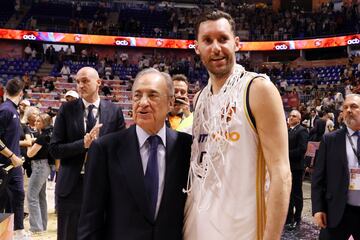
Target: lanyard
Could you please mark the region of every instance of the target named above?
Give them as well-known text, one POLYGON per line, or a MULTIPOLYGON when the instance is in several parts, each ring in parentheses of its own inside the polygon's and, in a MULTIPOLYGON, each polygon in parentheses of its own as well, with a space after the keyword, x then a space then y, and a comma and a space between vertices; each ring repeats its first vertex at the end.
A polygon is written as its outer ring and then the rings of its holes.
MULTIPOLYGON (((359 166, 360 164, 360 153, 359 155, 360 150, 359 148, 357 152, 355 149, 355 147, 351 137, 347 131, 347 134, 346 134, 349 140, 350 144, 355 156, 356 156, 356 157, 358 161, 359 166)), ((358 138, 360 137, 359 135, 358 138)))

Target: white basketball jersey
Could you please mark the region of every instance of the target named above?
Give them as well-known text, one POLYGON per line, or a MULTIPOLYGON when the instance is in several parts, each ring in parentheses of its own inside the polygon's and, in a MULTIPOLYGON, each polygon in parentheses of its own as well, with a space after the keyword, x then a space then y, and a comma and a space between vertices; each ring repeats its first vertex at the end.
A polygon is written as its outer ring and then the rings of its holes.
POLYGON ((184 240, 249 240, 262 239, 265 223, 265 164, 256 130, 251 121, 246 104, 246 96, 249 83, 256 77, 268 78, 262 75, 245 71, 242 66, 236 64, 234 72, 228 79, 218 94, 212 96, 210 80, 199 97, 195 112, 193 130, 194 142, 192 148, 192 152, 190 176, 191 187, 186 204, 185 211, 184 240), (221 142, 221 138, 226 140, 221 142))

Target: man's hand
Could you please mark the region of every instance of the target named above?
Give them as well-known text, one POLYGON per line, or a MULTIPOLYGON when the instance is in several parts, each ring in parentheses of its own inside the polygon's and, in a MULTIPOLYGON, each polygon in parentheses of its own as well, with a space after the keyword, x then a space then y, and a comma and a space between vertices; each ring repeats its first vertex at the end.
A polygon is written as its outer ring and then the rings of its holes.
POLYGON ((84 137, 84 148, 87 149, 90 147, 92 141, 90 133, 86 133, 86 135, 84 137))
POLYGON ((187 117, 191 114, 190 109, 190 105, 189 98, 185 96, 185 97, 180 98, 176 98, 176 104, 179 104, 181 107, 182 111, 185 115, 187 117))
POLYGON ((89 148, 92 142, 93 141, 98 138, 99 133, 100 129, 102 126, 102 124, 96 124, 92 129, 89 134, 88 132, 84 137, 84 148, 87 149, 89 148))
POLYGON ((319 226, 322 228, 326 228, 327 224, 326 216, 327 218, 327 216, 325 212, 318 212, 314 214, 314 222, 319 226))
POLYGON ((13 154, 10 159, 12 164, 14 167, 18 167, 23 165, 23 160, 19 157, 14 154, 13 154))
POLYGON ((98 138, 100 129, 101 128, 103 124, 96 124, 92 129, 89 134, 90 134, 91 138, 94 140, 98 138))

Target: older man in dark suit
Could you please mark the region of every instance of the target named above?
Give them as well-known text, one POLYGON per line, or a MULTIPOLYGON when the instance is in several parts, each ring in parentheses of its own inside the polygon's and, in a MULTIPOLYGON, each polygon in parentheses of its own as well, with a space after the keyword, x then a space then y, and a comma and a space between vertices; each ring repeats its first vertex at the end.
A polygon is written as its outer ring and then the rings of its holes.
POLYGON ((360 95, 356 94, 347 95, 343 105, 343 113, 345 121, 347 127, 330 133, 325 135, 321 141, 313 174, 312 183, 312 209, 315 222, 322 228, 319 239, 324 240, 346 240, 352 235, 355 240, 360 239, 360 170, 359 166, 360 160, 360 95))
POLYGON ((301 115, 299 111, 295 110, 290 112, 288 120, 289 126, 289 131, 288 135, 289 143, 289 156, 290 164, 292 175, 292 188, 290 197, 290 201, 287 219, 287 224, 286 226, 288 230, 292 230, 299 226, 301 220, 301 216, 303 205, 303 199, 302 184, 304 168, 304 155, 306 151, 309 134, 308 135, 307 129, 300 125, 301 115))
POLYGON ((84 169, 84 162, 87 150, 94 139, 112 132, 119 131, 125 127, 123 115, 121 109, 110 102, 100 99, 98 92, 101 81, 96 70, 89 67, 84 67, 78 71, 76 76, 77 90, 81 98, 63 104, 60 109, 55 122, 54 130, 50 145, 50 151, 54 158, 61 159, 60 164, 59 175, 56 186, 56 191, 58 198, 58 226, 57 230, 58 234, 58 240, 77 240, 77 229, 82 200, 84 169))
POLYGON ((190 155, 191 141, 191 136, 187 134, 173 131, 165 125, 165 119, 174 99, 174 89, 172 81, 169 75, 151 68, 142 71, 137 75, 132 89, 133 109, 133 117, 136 124, 127 129, 117 133, 110 134, 95 141, 90 150, 86 168, 87 174, 85 181, 84 197, 89 200, 83 203, 78 234, 79 240, 92 239, 102 239, 113 240, 120 239, 143 240, 181 240, 183 223, 184 207, 186 196, 181 190, 186 186, 190 155))

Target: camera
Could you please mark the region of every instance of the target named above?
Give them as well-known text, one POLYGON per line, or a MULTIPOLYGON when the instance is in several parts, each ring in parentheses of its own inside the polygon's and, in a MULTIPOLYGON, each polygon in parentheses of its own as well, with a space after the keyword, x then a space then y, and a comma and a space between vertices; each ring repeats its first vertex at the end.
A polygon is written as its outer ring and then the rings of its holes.
POLYGON ((187 102, 185 97, 177 97, 179 98, 175 98, 175 103, 180 104, 184 104, 188 105, 188 102, 187 102))

